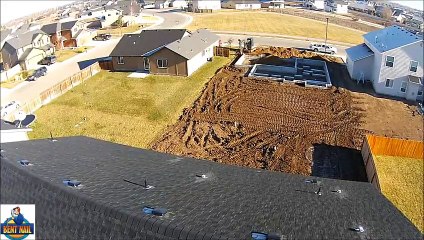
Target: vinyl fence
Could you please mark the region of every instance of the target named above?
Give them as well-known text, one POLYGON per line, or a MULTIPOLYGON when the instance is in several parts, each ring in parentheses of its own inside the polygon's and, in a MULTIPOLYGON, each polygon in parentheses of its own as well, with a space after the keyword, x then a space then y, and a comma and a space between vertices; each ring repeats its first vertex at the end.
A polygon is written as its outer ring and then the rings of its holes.
POLYGON ((101 69, 99 64, 100 63, 96 62, 75 74, 65 79, 61 82, 42 92, 39 96, 23 105, 15 111, 9 114, 4 118, 10 121, 15 121, 15 113, 18 111, 23 111, 27 113, 33 112, 42 106, 48 103, 52 100, 60 96, 65 93, 69 90, 83 82, 98 73, 101 69))
POLYGON ((424 142, 420 141, 408 140, 392 138, 378 136, 372 135, 367 135, 364 141, 361 152, 365 167, 368 179, 375 187, 380 190, 380 186, 378 176, 375 165, 374 158, 379 155, 392 156, 406 157, 411 158, 423 159, 424 142))

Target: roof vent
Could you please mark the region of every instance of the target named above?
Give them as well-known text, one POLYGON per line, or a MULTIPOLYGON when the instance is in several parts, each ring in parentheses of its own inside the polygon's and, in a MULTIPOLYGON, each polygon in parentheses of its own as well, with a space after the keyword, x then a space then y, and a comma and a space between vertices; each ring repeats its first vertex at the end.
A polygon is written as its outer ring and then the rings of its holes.
POLYGON ((353 227, 349 229, 356 232, 358 232, 363 233, 365 230, 362 226, 357 226, 359 227, 353 227))
POLYGON ((141 184, 134 182, 124 179, 123 179, 125 182, 130 183, 135 185, 140 186, 147 190, 153 189, 154 187, 154 186, 147 184, 147 179, 144 180, 144 184, 141 184))
POLYGON ((337 190, 332 190, 332 192, 337 193, 341 193, 343 191, 339 189, 337 190))
POLYGON ((305 183, 319 184, 322 182, 315 179, 308 179, 304 181, 306 182, 305 183))
POLYGON ((50 132, 50 141, 54 142, 59 141, 57 139, 53 138, 52 132, 50 132))
POLYGON ((19 163, 23 166, 31 166, 32 164, 27 160, 20 160, 19 163))
POLYGON ((197 174, 196 177, 204 179, 209 178, 204 174, 197 174))
POLYGON ((135 45, 136 43, 134 40, 133 44, 135 45))
POLYGON ((277 234, 269 234, 261 232, 251 232, 251 238, 255 240, 279 240, 283 238, 277 234))
POLYGON ((323 195, 322 194, 321 187, 319 187, 319 189, 314 193, 317 194, 319 196, 323 195))
POLYGON ((146 206, 144 207, 143 208, 143 212, 146 214, 158 216, 164 216, 167 212, 168 211, 164 208, 155 208, 147 206, 146 206))
POLYGON ((65 179, 67 180, 63 180, 64 185, 71 187, 76 187, 80 186, 81 182, 80 182, 76 180, 75 180, 65 179))
POLYGON ((131 36, 132 35, 128 35, 129 39, 131 36))

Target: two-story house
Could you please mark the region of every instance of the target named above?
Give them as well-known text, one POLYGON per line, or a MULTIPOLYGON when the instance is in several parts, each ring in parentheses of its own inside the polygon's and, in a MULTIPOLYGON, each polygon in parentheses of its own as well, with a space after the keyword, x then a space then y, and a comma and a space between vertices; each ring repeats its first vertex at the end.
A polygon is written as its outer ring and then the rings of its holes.
POLYGON ((23 70, 27 70, 35 68, 38 62, 46 56, 54 53, 54 49, 52 43, 51 45, 49 36, 40 30, 34 30, 14 37, 6 41, 1 51, 2 56, 4 64, 7 68, 11 68, 19 64, 23 70))
POLYGON ((376 93, 404 98, 415 101, 423 101, 423 38, 400 27, 396 26, 391 26, 380 30, 370 32, 364 35, 364 43, 350 48, 346 49, 347 57, 346 65, 352 79, 363 80, 370 80, 376 93))
POLYGON ((43 25, 41 28, 42 31, 49 35, 51 43, 53 44, 57 50, 66 47, 75 47, 79 46, 81 41, 79 38, 84 30, 84 23, 77 21, 70 21, 68 22, 59 22, 43 25))

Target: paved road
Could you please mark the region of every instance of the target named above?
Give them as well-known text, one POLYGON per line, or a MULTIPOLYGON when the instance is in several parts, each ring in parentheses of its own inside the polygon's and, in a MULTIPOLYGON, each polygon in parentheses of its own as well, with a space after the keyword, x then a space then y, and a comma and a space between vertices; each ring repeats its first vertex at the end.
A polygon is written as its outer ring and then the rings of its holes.
MULTIPOLYGON (((255 46, 265 45, 274 46, 290 47, 301 48, 307 48, 311 42, 306 40, 285 39, 285 38, 270 37, 256 36, 258 37, 253 36, 255 46)), ((249 36, 244 35, 228 34, 218 34, 221 38, 221 42, 226 43, 230 38, 234 39, 232 44, 238 44, 238 39, 245 39, 249 36)), ((338 56, 342 57, 345 61, 346 55, 346 51, 345 53, 346 46, 332 45, 335 46, 338 50, 337 56, 338 56)))
MULTIPOLYGON (((40 94, 40 93, 79 71, 78 62, 95 58, 108 56, 119 41, 119 39, 114 39, 104 42, 96 42, 95 47, 87 52, 78 55, 61 63, 57 63, 48 67, 48 74, 34 82, 26 82, 7 92, 2 90, 1 99, 1 104, 2 106, 13 100, 16 100, 23 104, 30 101, 40 94)), ((164 20, 157 25, 152 27, 152 29, 183 28, 189 24, 192 20, 190 16, 181 13, 177 10, 157 10, 149 9, 142 12, 158 16, 164 20)), ((275 37, 254 36, 255 45, 266 45, 292 47, 305 48, 311 43, 309 41, 301 40, 287 39, 275 37)), ((229 34, 220 34, 222 42, 227 42, 229 38, 233 38, 235 44, 238 39, 244 39, 248 36, 243 35, 229 34)), ((338 55, 345 57, 345 52, 346 46, 336 46, 339 51, 338 55)))

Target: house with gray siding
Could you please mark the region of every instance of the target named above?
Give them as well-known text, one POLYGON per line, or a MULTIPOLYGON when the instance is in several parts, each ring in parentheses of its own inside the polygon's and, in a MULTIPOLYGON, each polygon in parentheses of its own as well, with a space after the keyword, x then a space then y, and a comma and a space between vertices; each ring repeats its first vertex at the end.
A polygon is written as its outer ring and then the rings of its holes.
POLYGON ((351 78, 360 81, 371 81, 374 89, 376 93, 403 98, 413 101, 423 101, 423 40, 422 36, 417 35, 397 26, 391 26, 386 28, 368 33, 364 35, 364 43, 350 48, 346 50, 347 56, 346 64, 351 78))

